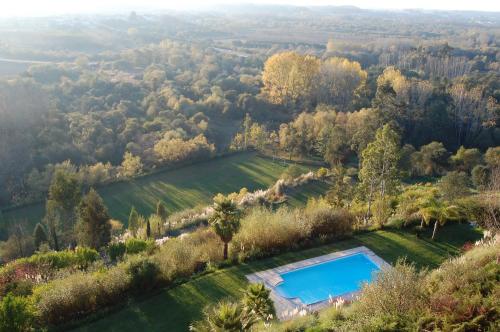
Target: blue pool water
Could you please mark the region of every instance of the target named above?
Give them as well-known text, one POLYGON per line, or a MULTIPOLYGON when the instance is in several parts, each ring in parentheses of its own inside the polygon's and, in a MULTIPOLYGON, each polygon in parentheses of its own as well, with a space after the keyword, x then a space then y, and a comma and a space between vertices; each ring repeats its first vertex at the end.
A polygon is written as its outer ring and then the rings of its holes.
POLYGON ((379 271, 379 267, 375 264, 363 253, 359 253, 348 256, 287 272, 280 275, 284 281, 276 287, 277 292, 282 296, 288 298, 299 298, 303 304, 310 304, 329 299, 330 294, 333 297, 342 295, 359 290, 362 283, 371 281, 374 272, 379 271))

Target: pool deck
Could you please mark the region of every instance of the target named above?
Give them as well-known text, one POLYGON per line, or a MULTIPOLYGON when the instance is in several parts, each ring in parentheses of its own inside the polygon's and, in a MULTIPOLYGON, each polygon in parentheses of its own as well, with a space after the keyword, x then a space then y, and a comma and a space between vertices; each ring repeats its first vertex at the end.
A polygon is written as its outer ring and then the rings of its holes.
POLYGON ((279 283, 283 282, 281 274, 302 268, 307 267, 340 258, 360 253, 364 253, 374 263, 381 269, 383 268, 390 267, 390 265, 365 246, 362 246, 354 248, 336 252, 296 262, 271 269, 254 273, 246 276, 249 281, 253 283, 263 283, 267 288, 271 290, 270 296, 274 303, 278 319, 285 320, 304 313, 318 310, 331 305, 340 298, 348 301, 353 299, 357 294, 357 292, 350 293, 308 305, 304 304, 297 298, 285 298, 278 293, 275 288, 279 283))

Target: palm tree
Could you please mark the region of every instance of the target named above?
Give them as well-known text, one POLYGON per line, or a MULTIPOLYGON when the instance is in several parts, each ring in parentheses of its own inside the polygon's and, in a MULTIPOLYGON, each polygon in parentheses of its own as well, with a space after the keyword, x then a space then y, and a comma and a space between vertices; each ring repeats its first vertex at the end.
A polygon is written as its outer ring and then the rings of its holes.
POLYGON ((238 230, 240 226, 240 211, 232 201, 227 198, 214 202, 214 214, 210 217, 209 222, 215 232, 220 238, 224 244, 224 248, 223 255, 225 261, 228 257, 228 244, 232 239, 234 235, 238 230))
POLYGON ((424 219, 423 215, 424 209, 428 207, 429 201, 433 199, 437 199, 438 195, 437 189, 419 185, 415 185, 407 188, 400 196, 400 201, 398 207, 398 213, 407 221, 411 219, 415 219, 420 218, 421 221, 420 226, 421 230, 424 225, 424 219))
POLYGON ((426 205, 420 209, 420 213, 424 222, 428 225, 433 220, 435 221, 432 235, 431 239, 434 240, 437 229, 439 225, 443 226, 448 220, 455 220, 459 218, 459 208, 454 205, 448 205, 440 199, 433 198, 428 201, 426 205))
POLYGON ((215 306, 204 310, 204 320, 196 322, 190 326, 190 331, 197 332, 234 332, 249 331, 251 326, 255 321, 245 315, 243 308, 240 303, 221 302, 215 306))
POLYGON ((273 302, 270 297, 270 290, 266 289, 263 283, 254 283, 249 285, 247 289, 245 290, 242 302, 245 312, 249 315, 255 316, 256 319, 260 319, 266 321, 270 318, 275 317, 275 310, 273 302))

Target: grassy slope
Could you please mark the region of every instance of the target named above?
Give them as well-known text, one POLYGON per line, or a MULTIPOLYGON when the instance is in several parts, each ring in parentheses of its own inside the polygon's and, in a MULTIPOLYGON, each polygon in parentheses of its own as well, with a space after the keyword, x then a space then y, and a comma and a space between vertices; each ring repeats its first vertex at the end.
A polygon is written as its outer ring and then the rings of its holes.
POLYGON ((289 193, 287 193, 287 204, 292 207, 300 207, 304 206, 311 197, 315 197, 324 196, 328 190, 330 185, 325 182, 314 181, 306 184, 297 188, 293 190, 289 193))
POLYGON ((200 318, 202 308, 206 305, 224 298, 235 298, 241 296, 241 291, 246 285, 245 275, 257 271, 270 268, 316 256, 363 245, 367 246, 388 262, 393 263, 399 258, 404 257, 421 267, 427 267, 434 268, 451 255, 457 254, 461 245, 466 241, 479 239, 479 232, 473 230, 467 225, 459 225, 455 224, 440 229, 435 242, 429 240, 429 233, 421 239, 407 232, 390 230, 359 234, 350 239, 298 252, 289 252, 279 256, 221 270, 214 273, 202 276, 140 302, 132 301, 123 309, 78 329, 80 331, 186 331, 190 322, 200 318))
MULTIPOLYGON (((126 222, 132 205, 136 207, 140 214, 148 215, 154 212, 155 206, 158 199, 162 199, 166 204, 168 212, 172 212, 210 203, 214 195, 220 192, 225 194, 240 190, 243 186, 251 191, 267 187, 276 181, 287 166, 281 162, 273 162, 271 159, 260 157, 253 153, 242 153, 192 165, 169 171, 162 172, 137 178, 130 181, 116 183, 99 188, 99 192, 103 198, 113 218, 126 222)), ((32 226, 42 218, 44 209, 43 204, 35 204, 3 212, 5 220, 27 220, 32 226)), ((306 166, 298 166, 306 170, 306 166)))

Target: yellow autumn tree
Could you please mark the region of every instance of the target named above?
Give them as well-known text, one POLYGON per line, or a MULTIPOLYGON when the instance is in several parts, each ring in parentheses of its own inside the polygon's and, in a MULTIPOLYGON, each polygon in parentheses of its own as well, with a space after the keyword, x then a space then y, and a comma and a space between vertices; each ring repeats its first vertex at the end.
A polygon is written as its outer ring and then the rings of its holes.
POLYGON ((340 110, 346 111, 361 87, 365 84, 367 76, 367 72, 363 70, 358 62, 349 60, 344 58, 332 57, 323 62, 320 66, 316 83, 317 98, 319 103, 335 105, 340 110))
POLYGON ((400 102, 408 103, 410 96, 410 90, 411 84, 401 72, 393 66, 385 68, 383 72, 377 79, 377 87, 379 88, 385 85, 390 85, 396 94, 396 99, 400 102))
POLYGON ((263 92, 267 97, 269 101, 276 104, 291 105, 302 103, 312 103, 314 96, 314 81, 319 70, 320 60, 314 56, 308 55, 301 55, 294 52, 283 52, 271 56, 265 63, 262 77, 263 85, 263 92))

